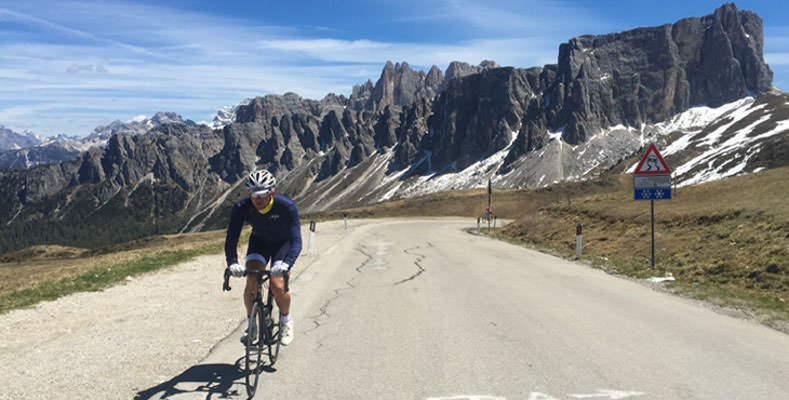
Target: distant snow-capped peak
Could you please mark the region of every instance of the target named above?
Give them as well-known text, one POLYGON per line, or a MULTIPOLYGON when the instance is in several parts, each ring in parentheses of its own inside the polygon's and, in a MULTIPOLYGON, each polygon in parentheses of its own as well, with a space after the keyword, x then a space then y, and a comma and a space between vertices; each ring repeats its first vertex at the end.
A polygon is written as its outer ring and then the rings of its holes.
POLYGON ((177 114, 172 112, 158 112, 150 118, 143 116, 137 116, 124 123, 118 119, 107 125, 101 125, 95 128, 93 133, 87 136, 83 141, 92 145, 103 144, 113 135, 118 133, 137 134, 143 134, 156 127, 170 123, 190 123, 177 114))
POLYGON ((236 121, 236 114, 239 107, 247 105, 251 103, 252 99, 248 98, 241 101, 238 105, 232 106, 224 106, 219 109, 214 117, 212 121, 208 122, 203 121, 201 124, 208 126, 213 129, 221 129, 225 126, 230 124, 236 121))
POLYGON ((0 125, 0 151, 5 150, 14 150, 22 148, 34 146, 42 142, 43 140, 41 136, 29 130, 25 130, 21 133, 16 132, 13 130, 0 125))

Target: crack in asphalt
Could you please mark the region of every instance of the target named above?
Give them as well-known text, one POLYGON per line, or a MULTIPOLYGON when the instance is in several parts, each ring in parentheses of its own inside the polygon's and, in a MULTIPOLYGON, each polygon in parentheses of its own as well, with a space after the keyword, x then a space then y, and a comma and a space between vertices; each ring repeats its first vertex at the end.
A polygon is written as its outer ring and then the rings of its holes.
MULTIPOLYGON (((414 262, 418 269, 416 273, 409 277, 400 281, 394 283, 393 286, 395 286, 411 281, 415 279, 423 273, 426 269, 419 263, 423 260, 428 256, 414 252, 414 251, 422 247, 418 246, 416 247, 404 250, 403 252, 409 255, 416 256, 416 260, 414 262)), ((430 241, 426 244, 431 247, 435 247, 430 241)))
MULTIPOLYGON (((352 282, 356 277, 354 277, 344 283, 348 286, 335 289, 334 292, 334 296, 326 300, 320 308, 319 314, 309 317, 314 325, 312 328, 304 331, 305 336, 321 327, 321 321, 327 320, 331 316, 328 311, 332 303, 341 297, 343 292, 357 288, 352 282)), ((359 266, 356 269, 357 273, 361 274, 363 269, 373 258, 372 256, 364 252, 360 246, 356 250, 368 258, 361 262, 359 266)), ((323 347, 322 341, 318 341, 316 350, 323 347)))
POLYGON ((357 272, 361 274, 362 272, 361 270, 371 261, 373 260, 373 256, 372 256, 361 249, 365 246, 361 245, 355 249, 363 255, 368 258, 362 262, 356 269, 357 272))
MULTIPOLYGON (((355 268, 357 275, 345 282, 346 287, 339 288, 334 290, 334 296, 326 300, 320 308, 320 312, 317 315, 309 317, 314 325, 311 329, 304 331, 305 335, 315 331, 321 327, 321 323, 324 322, 332 316, 328 311, 333 302, 340 298, 345 291, 351 290, 356 288, 353 281, 359 274, 363 274, 363 269, 375 258, 371 255, 364 251, 365 246, 362 244, 355 249, 367 258, 355 268)), ((414 274, 407 278, 394 283, 392 286, 396 286, 413 280, 420 276, 426 269, 420 263, 428 256, 418 253, 414 252, 422 246, 418 246, 402 251, 406 254, 417 257, 414 263, 418 269, 414 274)), ((324 345, 322 340, 318 340, 316 350, 321 349, 324 345)), ((431 247, 435 247, 433 243, 429 242, 426 244, 431 247)))
MULTIPOLYGON (((340 288, 334 290, 335 294, 330 298, 320 307, 320 311, 317 315, 309 317, 312 322, 313 322, 314 326, 310 329, 304 331, 303 334, 307 335, 321 327, 321 321, 324 321, 330 318, 331 315, 329 314, 328 310, 331 305, 334 301, 338 299, 342 296, 342 292, 353 289, 356 287, 351 281, 347 281, 344 283, 348 286, 340 288)), ((319 343, 318 348, 322 347, 322 343, 319 343)))

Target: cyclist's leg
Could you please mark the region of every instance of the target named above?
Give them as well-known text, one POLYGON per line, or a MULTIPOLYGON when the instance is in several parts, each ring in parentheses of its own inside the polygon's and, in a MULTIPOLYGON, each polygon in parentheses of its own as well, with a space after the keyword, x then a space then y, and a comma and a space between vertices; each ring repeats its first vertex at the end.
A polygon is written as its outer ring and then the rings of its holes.
POLYGON ((271 289, 281 315, 287 315, 290 313, 290 309, 291 297, 289 292, 285 292, 284 283, 284 275, 277 276, 272 274, 272 276, 270 279, 270 287, 271 289))
MULTIPOLYGON (((248 275, 246 278, 246 284, 244 292, 244 303, 248 317, 251 314, 252 306, 257 294, 257 276, 253 275, 248 275)), ((253 269, 257 270, 264 269, 266 264, 264 262, 257 259, 249 259, 248 255, 246 263, 246 269, 253 269)), ((257 254, 253 254, 253 256, 260 256, 257 254)))
MULTIPOLYGON (((290 293, 285 291, 284 282, 285 280, 283 275, 278 275, 272 274, 270 284, 271 289, 281 315, 285 316, 289 315, 290 311, 291 298, 290 293)), ((284 258, 286 257, 290 250, 290 245, 287 243, 281 245, 272 259, 272 266, 276 263, 282 263, 284 258)))
MULTIPOLYGON (((285 291, 285 283, 290 272, 286 272, 277 276, 272 274, 270 289, 275 299, 280 313, 279 320, 279 325, 280 329, 278 334, 281 345, 288 345, 293 341, 294 333, 294 323, 290 314, 291 308, 291 294, 285 291)), ((281 263, 280 259, 272 263, 274 264, 281 263)))

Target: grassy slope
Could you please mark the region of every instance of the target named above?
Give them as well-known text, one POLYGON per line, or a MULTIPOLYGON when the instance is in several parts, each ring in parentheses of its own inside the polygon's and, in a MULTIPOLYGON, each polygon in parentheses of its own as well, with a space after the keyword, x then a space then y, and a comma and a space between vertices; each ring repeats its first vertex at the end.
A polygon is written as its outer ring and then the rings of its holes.
POLYGON ((651 246, 649 201, 632 201, 632 184, 628 176, 621 177, 620 190, 613 193, 591 195, 578 201, 557 203, 542 207, 530 214, 520 216, 518 220, 501 231, 502 235, 515 240, 554 250, 563 255, 574 255, 575 238, 573 228, 578 222, 583 225, 584 258, 609 271, 637 277, 658 276, 670 273, 678 280, 671 287, 686 293, 732 306, 767 310, 773 318, 789 320, 789 203, 785 200, 789 194, 789 168, 782 168, 681 189, 675 192, 673 199, 655 202, 656 269, 650 269, 651 246))

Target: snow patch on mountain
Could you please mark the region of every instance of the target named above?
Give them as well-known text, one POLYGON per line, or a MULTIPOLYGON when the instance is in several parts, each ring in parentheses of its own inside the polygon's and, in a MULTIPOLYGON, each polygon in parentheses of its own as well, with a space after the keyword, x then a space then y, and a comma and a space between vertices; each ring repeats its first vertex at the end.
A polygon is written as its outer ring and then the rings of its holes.
POLYGON ((704 106, 693 107, 682 113, 676 115, 668 121, 656 124, 656 128, 664 132, 670 132, 680 130, 689 130, 708 126, 714 121, 718 120, 730 113, 745 109, 753 104, 756 100, 752 97, 746 97, 731 103, 715 108, 704 106))
POLYGON ((744 172, 749 160, 758 153, 761 147, 758 142, 773 136, 789 131, 789 120, 779 121, 774 129, 758 135, 752 135, 755 128, 770 119, 769 115, 761 118, 744 128, 737 131, 735 135, 721 143, 713 142, 714 146, 710 146, 708 150, 677 168, 674 174, 682 176, 702 165, 707 167, 693 174, 680 182, 678 186, 692 185, 737 175, 744 172), (733 160, 739 159, 739 163, 716 163, 712 161, 729 156, 733 160))
MULTIPOLYGON (((756 104, 754 97, 748 97, 717 108, 703 107, 695 107, 675 116, 670 120, 654 126, 661 137, 678 131, 682 133, 677 139, 666 145, 661 154, 664 158, 690 151, 696 151, 700 153, 676 167, 669 165, 673 170, 672 176, 678 186, 693 185, 725 178, 747 172, 748 161, 761 150, 761 142, 765 139, 789 131, 789 120, 775 120, 774 116, 766 112, 766 104, 756 104), (770 121, 777 124, 774 128, 763 133, 753 134, 770 121), (708 127, 715 127, 710 132, 704 129, 708 127)), ((634 163, 625 172, 632 173, 638 163, 634 163)))
MULTIPOLYGON (((509 145, 487 158, 480 160, 461 171, 454 173, 450 172, 434 171, 428 175, 418 177, 415 181, 402 182, 381 197, 382 201, 394 198, 409 197, 415 197, 441 191, 461 190, 487 187, 488 179, 498 180, 502 178, 494 174, 501 168, 517 137, 517 132, 511 131, 509 145)), ((400 179, 409 169, 392 174, 383 180, 383 186, 396 179, 400 179)), ((416 166, 424 162, 428 162, 432 154, 428 151, 424 158, 416 163, 416 166)))

